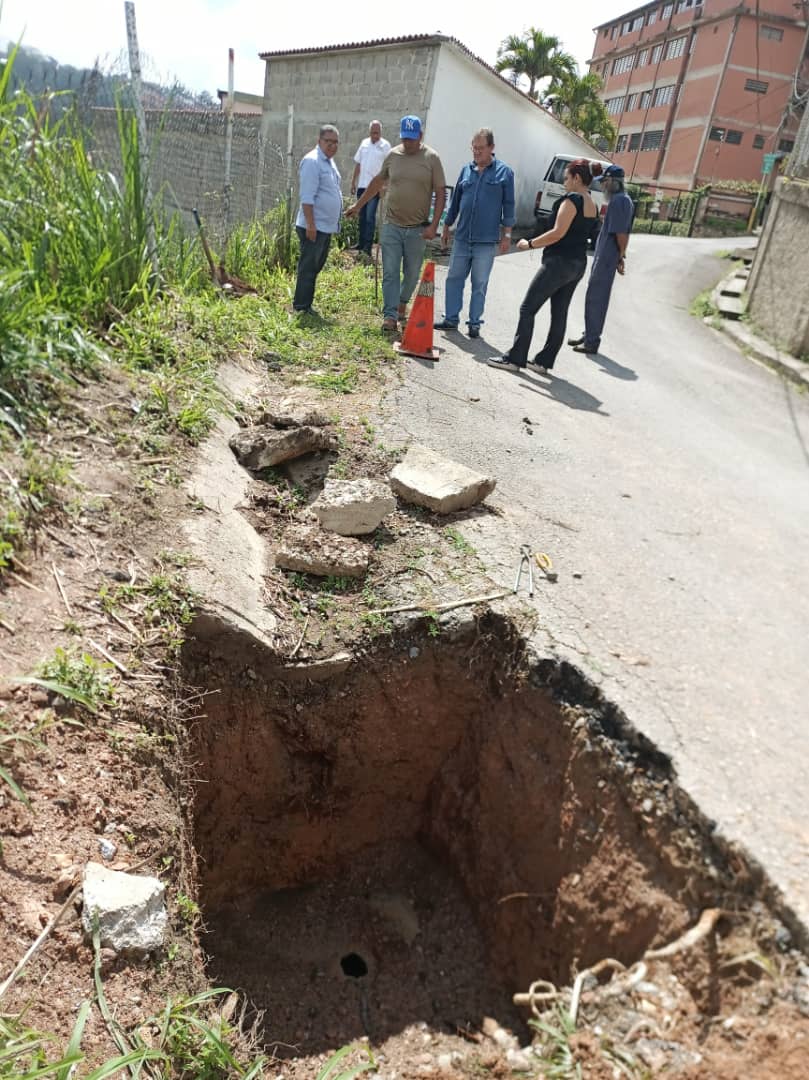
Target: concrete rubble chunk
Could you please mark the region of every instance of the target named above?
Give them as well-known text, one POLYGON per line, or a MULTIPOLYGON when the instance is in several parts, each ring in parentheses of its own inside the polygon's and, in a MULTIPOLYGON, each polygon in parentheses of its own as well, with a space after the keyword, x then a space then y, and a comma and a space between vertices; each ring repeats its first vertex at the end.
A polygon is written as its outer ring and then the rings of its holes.
POLYGON ((413 445, 408 450, 403 461, 394 468, 390 478, 390 485, 393 491, 406 501, 429 509, 440 514, 447 514, 471 507, 483 501, 495 488, 496 480, 478 473, 461 464, 450 460, 423 446, 413 445))
POLYGON ((315 513, 322 528, 346 536, 356 536, 372 533, 387 515, 395 509, 396 502, 387 483, 367 478, 351 480, 326 479, 323 490, 317 500, 311 504, 311 510, 315 513))
POLYGON ((287 528, 281 538, 275 559, 276 565, 284 569, 326 577, 362 577, 367 571, 370 558, 370 547, 358 540, 327 532, 315 525, 296 524, 287 528))
POLYGON ((330 421, 325 415, 313 407, 304 406, 284 408, 283 402, 278 411, 274 412, 266 411, 261 413, 256 422, 260 426, 267 426, 279 429, 287 429, 306 426, 319 427, 325 427, 329 425, 330 421))
POLYGON ((165 904, 165 887, 156 877, 137 875, 111 870, 96 862, 87 862, 83 879, 83 906, 82 919, 84 931, 88 936, 92 936, 94 917, 97 913, 102 947, 109 948, 118 953, 124 952, 147 953, 162 947, 168 922, 165 904))
POLYGON ((254 426, 238 432, 231 437, 229 444, 241 465, 252 470, 258 470, 269 467, 314 451, 336 449, 336 442, 333 436, 321 428, 308 425, 281 430, 267 426, 254 426))

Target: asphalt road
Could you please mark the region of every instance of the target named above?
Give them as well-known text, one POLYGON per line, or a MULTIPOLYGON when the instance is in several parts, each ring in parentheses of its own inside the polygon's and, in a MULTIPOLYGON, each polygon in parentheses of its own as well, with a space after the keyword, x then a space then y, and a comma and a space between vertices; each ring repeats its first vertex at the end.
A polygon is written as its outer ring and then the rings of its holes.
MULTIPOLYGON (((580 666, 674 762, 682 783, 726 836, 743 844, 765 867, 805 925, 809 927, 809 682, 809 398, 742 354, 725 337, 688 313, 691 300, 730 268, 714 255, 730 242, 638 236, 632 239, 625 278, 616 282, 600 356, 591 359, 563 348, 551 378, 495 371, 483 361, 510 344, 518 306, 538 261, 538 254, 516 253, 497 259, 491 279, 481 340, 436 332, 440 362, 408 361, 405 382, 385 405, 383 424, 389 441, 418 441, 498 478, 492 501, 504 515, 476 517, 461 526, 500 585, 512 587, 521 542, 549 553, 560 576, 556 584, 537 582, 538 646, 580 666)), ((569 336, 582 328, 584 282, 570 307, 569 336)), ((437 268, 436 317, 443 311, 443 268, 437 268)), ((538 315, 535 349, 544 341, 549 313, 538 315)))

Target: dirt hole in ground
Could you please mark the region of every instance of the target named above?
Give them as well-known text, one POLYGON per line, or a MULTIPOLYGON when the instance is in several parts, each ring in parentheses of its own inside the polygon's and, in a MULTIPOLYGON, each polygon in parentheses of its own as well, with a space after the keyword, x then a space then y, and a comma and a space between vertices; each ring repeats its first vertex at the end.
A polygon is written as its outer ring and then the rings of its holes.
POLYGON ((264 1014, 264 1039, 279 1056, 301 1057, 330 1051, 366 1034, 376 1046, 411 1025, 455 1035, 477 1027, 486 1015, 522 1033, 527 1013, 514 1009, 510 996, 540 978, 566 985, 574 972, 607 956, 632 964, 652 942, 675 937, 695 921, 712 881, 696 831, 674 811, 667 771, 601 731, 593 712, 562 703, 542 684, 548 673, 515 664, 515 643, 504 620, 468 623, 449 643, 415 633, 333 665, 287 665, 222 634, 187 651, 188 678, 210 690, 191 748, 197 765, 193 823, 210 979, 221 985, 241 988, 264 1014))

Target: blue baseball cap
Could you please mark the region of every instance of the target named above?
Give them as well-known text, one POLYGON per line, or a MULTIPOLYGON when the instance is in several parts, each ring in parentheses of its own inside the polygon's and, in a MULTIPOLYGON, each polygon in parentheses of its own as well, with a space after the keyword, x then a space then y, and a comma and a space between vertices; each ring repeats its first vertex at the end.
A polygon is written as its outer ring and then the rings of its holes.
POLYGON ((420 118, 414 115, 407 115, 402 118, 400 122, 400 139, 416 140, 420 138, 422 133, 422 124, 420 118))
POLYGON ((625 175, 624 169, 620 165, 611 164, 604 169, 602 174, 604 178, 624 179, 625 175))

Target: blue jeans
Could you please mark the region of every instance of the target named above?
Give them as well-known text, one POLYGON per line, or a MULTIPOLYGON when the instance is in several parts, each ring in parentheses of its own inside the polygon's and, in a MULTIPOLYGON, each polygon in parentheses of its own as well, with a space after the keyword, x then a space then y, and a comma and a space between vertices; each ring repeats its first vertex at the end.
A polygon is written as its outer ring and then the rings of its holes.
POLYGON ((326 262, 332 235, 318 230, 314 241, 307 240, 305 228, 295 226, 300 242, 300 253, 298 262, 296 286, 293 302, 293 308, 298 311, 306 311, 310 309, 314 298, 316 279, 326 262))
POLYGON ((549 300, 551 305, 551 320, 547 338, 542 350, 534 357, 534 361, 547 368, 553 367, 555 358, 563 343, 569 305, 576 287, 586 271, 587 265, 586 256, 577 257, 544 255, 542 264, 532 281, 520 307, 518 324, 513 343, 505 357, 521 367, 526 364, 533 334, 536 315, 542 305, 549 300))
MULTIPOLYGON (((370 255, 374 237, 377 211, 380 199, 379 194, 368 201, 359 211, 359 231, 358 248, 370 255)), ((357 189, 357 199, 365 192, 365 187, 357 189)))
POLYGON ((418 282, 425 248, 425 241, 422 236, 423 226, 402 227, 386 222, 381 228, 380 235, 383 269, 383 314, 385 318, 397 319, 398 307, 407 304, 418 282))
POLYGON ((444 317, 447 322, 458 324, 463 301, 463 292, 466 279, 471 275, 471 290, 468 323, 471 327, 481 325, 489 277, 498 245, 494 243, 473 243, 455 238, 453 242, 451 257, 445 285, 445 310, 444 317))

